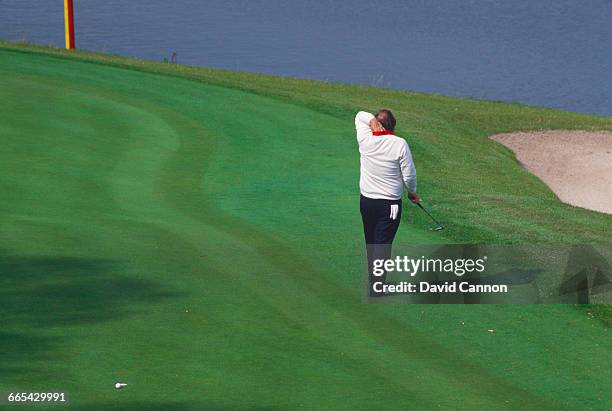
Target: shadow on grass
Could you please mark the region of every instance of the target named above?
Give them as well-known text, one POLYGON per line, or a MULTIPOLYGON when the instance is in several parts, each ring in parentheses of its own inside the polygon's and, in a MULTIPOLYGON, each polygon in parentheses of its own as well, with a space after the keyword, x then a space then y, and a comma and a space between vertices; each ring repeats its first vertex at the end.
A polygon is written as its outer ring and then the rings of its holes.
POLYGON ((0 330, 0 379, 27 377, 49 378, 46 362, 58 361, 56 352, 58 347, 71 337, 69 327, 100 323, 127 317, 144 304, 150 304, 179 294, 163 291, 161 285, 151 281, 127 277, 120 273, 121 265, 116 261, 101 259, 88 259, 69 257, 48 257, 8 256, 0 254, 0 316, 2 326, 0 330))

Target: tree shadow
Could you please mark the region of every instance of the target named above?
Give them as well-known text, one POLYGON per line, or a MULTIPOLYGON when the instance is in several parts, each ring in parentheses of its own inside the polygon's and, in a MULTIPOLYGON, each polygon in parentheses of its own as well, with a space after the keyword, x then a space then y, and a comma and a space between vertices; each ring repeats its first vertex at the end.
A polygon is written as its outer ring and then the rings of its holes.
MULTIPOLYGON (((52 377, 39 366, 48 360, 51 360, 53 356, 52 352, 56 344, 61 344, 61 339, 52 337, 48 337, 33 333, 27 332, 6 332, 2 331, 0 334, 0 381, 5 381, 11 377, 22 375, 35 375, 40 378, 52 377)), ((2 389, 7 387, 0 386, 2 389)))
POLYGON ((137 279, 121 274, 122 264, 115 260, 67 257, 9 256, 0 254, 0 379, 16 378, 24 376, 31 378, 50 378, 45 362, 56 361, 57 348, 70 337, 70 330, 58 333, 56 329, 78 325, 94 324, 124 318, 132 314, 144 305, 180 295, 162 289, 161 285, 149 280, 137 279))

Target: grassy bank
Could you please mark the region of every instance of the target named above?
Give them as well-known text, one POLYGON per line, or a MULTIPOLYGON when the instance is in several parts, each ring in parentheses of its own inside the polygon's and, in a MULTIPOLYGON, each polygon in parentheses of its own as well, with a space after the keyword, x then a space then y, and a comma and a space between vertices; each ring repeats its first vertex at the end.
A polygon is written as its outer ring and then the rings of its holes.
POLYGON ((460 402, 470 409, 517 409, 608 408, 608 329, 585 311, 569 306, 398 306, 361 304, 359 271, 362 236, 357 206, 358 160, 352 122, 355 110, 389 106, 398 114, 398 133, 409 140, 417 165, 421 195, 448 228, 441 236, 425 229, 429 222, 407 204, 398 242, 609 243, 612 217, 564 205, 537 179, 519 167, 511 153, 486 137, 499 132, 552 128, 612 130, 612 119, 515 105, 141 61, 100 54, 0 43, 0 137, 4 146, 0 158, 0 216, 1 312, 7 323, 0 332, 2 388, 47 388, 50 380, 70 391, 74 404, 86 409, 213 409, 448 408, 460 402), (130 388, 116 392, 111 384, 124 379, 130 388))
POLYGON ((581 243, 608 243, 611 217, 606 215, 560 204, 555 197, 539 180, 517 166, 513 154, 499 145, 486 139, 490 135, 509 131, 552 129, 612 130, 612 118, 591 116, 523 105, 453 98, 362 86, 345 85, 215 69, 200 68, 139 60, 110 55, 77 51, 73 52, 36 46, 1 43, 2 47, 25 53, 36 53, 178 77, 255 93, 304 107, 346 121, 358 107, 373 110, 382 106, 393 107, 398 116, 398 132, 410 139, 411 148, 420 159, 420 188, 428 200, 447 221, 454 221, 447 236, 461 242, 491 241, 496 242, 581 243))

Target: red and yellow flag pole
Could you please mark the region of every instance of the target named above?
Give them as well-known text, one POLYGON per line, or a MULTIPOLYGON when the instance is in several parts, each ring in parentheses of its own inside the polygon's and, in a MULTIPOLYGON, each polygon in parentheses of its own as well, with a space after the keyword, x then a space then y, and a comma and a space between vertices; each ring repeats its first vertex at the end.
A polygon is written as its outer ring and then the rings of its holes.
POLYGON ((65 33, 66 49, 74 49, 75 47, 74 19, 73 6, 73 0, 64 0, 64 6, 65 28, 65 33))

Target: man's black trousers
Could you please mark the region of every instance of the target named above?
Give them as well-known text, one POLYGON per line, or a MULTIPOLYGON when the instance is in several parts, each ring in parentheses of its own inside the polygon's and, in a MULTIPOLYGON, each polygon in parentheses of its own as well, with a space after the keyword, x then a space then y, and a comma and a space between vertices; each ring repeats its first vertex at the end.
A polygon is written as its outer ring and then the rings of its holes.
POLYGON ((385 275, 379 276, 373 276, 373 264, 376 259, 391 259, 391 245, 399 227, 402 209, 402 203, 401 199, 395 200, 377 199, 373 199, 360 195, 360 208, 364 230, 368 263, 368 267, 370 294, 372 296, 372 284, 375 282, 384 282, 385 275), (391 213, 392 205, 397 205, 398 209, 395 219, 392 219, 391 213))

